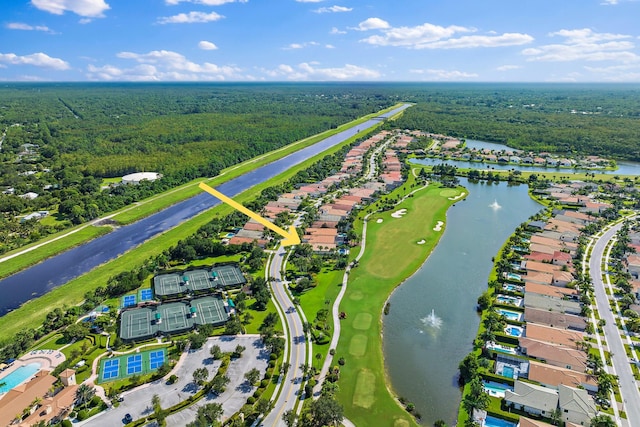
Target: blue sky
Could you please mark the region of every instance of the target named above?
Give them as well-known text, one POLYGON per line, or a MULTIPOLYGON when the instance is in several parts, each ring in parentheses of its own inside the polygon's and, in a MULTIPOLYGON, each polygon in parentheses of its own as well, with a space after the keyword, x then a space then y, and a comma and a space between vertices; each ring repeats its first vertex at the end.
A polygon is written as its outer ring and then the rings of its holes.
POLYGON ((0 33, 0 80, 9 81, 450 81, 513 82, 640 82, 640 30, 637 23, 640 12, 639 0, 241 0, 1 0, 2 10, 0 33))

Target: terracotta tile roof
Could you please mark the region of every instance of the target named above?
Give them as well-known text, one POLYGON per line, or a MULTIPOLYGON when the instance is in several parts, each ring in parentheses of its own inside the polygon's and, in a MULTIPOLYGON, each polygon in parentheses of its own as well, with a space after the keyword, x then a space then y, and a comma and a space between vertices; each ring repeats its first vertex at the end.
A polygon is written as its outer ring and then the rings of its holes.
POLYGON ((587 366, 587 353, 577 349, 548 343, 530 339, 525 337, 519 339, 520 347, 526 351, 527 356, 540 360, 552 365, 571 369, 580 372, 586 372, 587 366))
POLYGON ((565 329, 560 329, 538 324, 532 323, 526 325, 525 337, 554 344, 562 345, 576 348, 578 343, 583 341, 584 337, 582 332, 565 329))
POLYGON ((585 373, 567 369, 562 367, 545 364, 531 360, 529 364, 529 373, 528 379, 549 386, 556 388, 560 384, 572 387, 584 386, 585 384, 597 389, 597 383, 594 377, 585 373))
POLYGON ((568 295, 577 295, 578 291, 574 289, 567 288, 550 285, 546 285, 530 282, 525 284, 525 292, 543 295, 550 297, 563 298, 568 295))

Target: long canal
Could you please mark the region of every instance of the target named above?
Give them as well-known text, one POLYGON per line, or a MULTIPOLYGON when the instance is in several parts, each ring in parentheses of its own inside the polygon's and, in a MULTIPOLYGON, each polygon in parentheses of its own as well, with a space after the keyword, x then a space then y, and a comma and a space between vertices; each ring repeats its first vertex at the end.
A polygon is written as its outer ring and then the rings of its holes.
MULTIPOLYGON (((149 239, 218 204, 218 200, 205 193, 200 194, 132 224, 117 229, 105 235, 53 257, 0 281, 0 316, 18 307, 29 300, 46 293, 58 286, 62 285, 102 264, 112 260, 149 239)), ((361 132, 365 132, 379 123, 382 118, 388 118, 409 107, 411 104, 405 104, 387 113, 329 137, 311 146, 307 147, 278 160, 229 181, 216 188, 224 194, 233 197, 254 186, 265 181, 361 132)))

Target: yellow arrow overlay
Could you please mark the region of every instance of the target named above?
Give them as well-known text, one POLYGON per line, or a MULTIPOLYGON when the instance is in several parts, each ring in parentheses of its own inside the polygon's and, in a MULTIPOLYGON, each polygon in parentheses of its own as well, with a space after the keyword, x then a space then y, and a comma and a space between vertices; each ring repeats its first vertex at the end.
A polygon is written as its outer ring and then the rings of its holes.
POLYGON ((272 223, 267 219, 256 213, 248 209, 239 203, 228 197, 204 183, 200 183, 199 187, 228 205, 253 219, 262 225, 272 230, 282 236, 284 237, 281 243, 284 246, 288 246, 300 244, 300 240, 295 226, 291 225, 288 232, 272 223))

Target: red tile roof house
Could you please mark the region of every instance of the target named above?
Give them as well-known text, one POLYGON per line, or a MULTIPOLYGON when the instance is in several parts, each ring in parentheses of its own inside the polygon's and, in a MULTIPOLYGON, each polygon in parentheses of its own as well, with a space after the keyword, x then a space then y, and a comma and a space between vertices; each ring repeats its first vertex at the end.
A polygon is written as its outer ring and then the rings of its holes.
POLYGON ((607 203, 597 202, 586 202, 583 208, 579 209, 580 212, 595 213, 601 213, 607 209, 612 207, 612 205, 607 203))
POLYGON ((524 320, 529 323, 530 322, 547 325, 552 327, 573 329, 583 331, 586 329, 587 322, 585 318, 580 316, 568 314, 564 314, 557 312, 541 309, 529 307, 525 307, 524 316, 524 320))
POLYGON ((266 247, 268 243, 268 241, 264 239, 256 239, 248 237, 245 237, 235 236, 230 239, 228 243, 231 244, 240 245, 244 243, 251 243, 255 241, 258 246, 262 248, 266 247))
POLYGON ((534 251, 531 252, 523 257, 527 260, 542 262, 550 262, 554 259, 552 254, 534 251))
POLYGON ((573 330, 555 328, 548 326, 534 323, 526 324, 525 333, 525 337, 536 340, 558 345, 562 345, 573 348, 577 348, 579 344, 584 341, 584 335, 582 332, 573 330))
POLYGON ((307 235, 312 236, 310 235, 321 236, 332 236, 336 237, 339 231, 335 228, 318 228, 310 227, 305 230, 305 236, 307 235))
POLYGON ((562 299, 567 297, 570 298, 577 298, 579 292, 575 289, 568 288, 549 285, 544 285, 530 282, 525 284, 525 292, 535 294, 543 295, 549 297, 553 297, 562 299))
POLYGON ((536 261, 528 261, 530 260, 524 262, 524 268, 529 272, 541 272, 548 273, 552 274, 553 272, 561 270, 562 267, 547 263, 544 263, 536 261))
POLYGON ((570 267, 573 266, 573 260, 572 256, 568 253, 560 251, 556 251, 553 255, 552 262, 554 265, 561 266, 566 266, 570 267))
POLYGON ((554 286, 565 287, 570 283, 574 281, 575 279, 572 273, 568 271, 558 271, 553 273, 553 284, 554 286))
POLYGON ((530 244, 529 248, 531 252, 538 252, 545 253, 551 256, 553 255, 553 254, 557 249, 546 245, 536 244, 530 244))
POLYGON ((579 372, 585 373, 587 369, 587 355, 584 351, 569 347, 559 345, 555 345, 548 343, 531 339, 525 337, 519 339, 519 344, 521 351, 529 357, 551 365, 573 370, 579 372))
POLYGON ((529 272, 528 274, 522 277, 525 283, 534 283, 546 285, 552 285, 553 275, 549 273, 539 272, 529 272))
POLYGON ((312 225, 313 228, 336 228, 338 223, 338 221, 315 221, 312 225))
POLYGON ((244 230, 256 231, 263 232, 266 228, 261 224, 253 220, 249 220, 243 227, 244 230))
POLYGON ((634 254, 627 254, 623 259, 623 264, 627 273, 629 273, 633 278, 638 279, 640 278, 640 255, 634 254))
POLYGON ((531 360, 529 364, 529 368, 528 379, 537 382, 546 387, 557 389, 560 384, 576 388, 583 388, 594 393, 598 391, 598 384, 593 375, 579 372, 560 367, 538 362, 531 360))
POLYGON ((566 247, 567 243, 559 240, 546 237, 539 235, 533 234, 530 239, 531 243, 536 244, 540 244, 555 248, 558 250, 560 250, 566 247))

